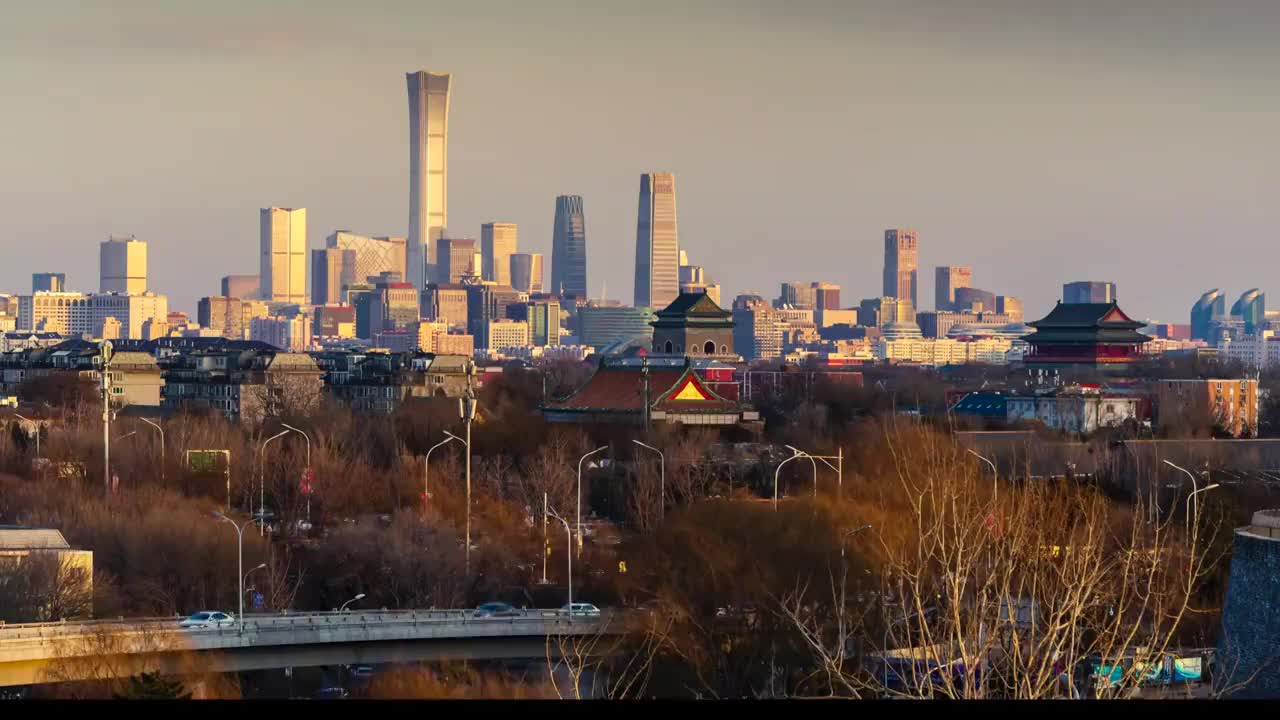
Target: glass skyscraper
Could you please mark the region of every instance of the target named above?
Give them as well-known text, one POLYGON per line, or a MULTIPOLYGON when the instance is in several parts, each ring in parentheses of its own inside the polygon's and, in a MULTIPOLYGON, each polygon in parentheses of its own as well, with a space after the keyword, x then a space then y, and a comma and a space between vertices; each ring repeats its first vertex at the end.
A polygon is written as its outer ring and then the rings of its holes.
POLYGON ((419 71, 406 74, 410 117, 410 214, 406 253, 406 280, 417 288, 422 289, 430 277, 427 266, 434 263, 433 250, 435 241, 440 238, 447 223, 447 130, 451 75, 419 71))
POLYGON ((557 196, 554 223, 550 293, 568 295, 587 298, 587 268, 585 222, 582 196, 574 195, 557 196))
POLYGON ((674 175, 670 173, 649 173, 641 176, 637 230, 634 299, 635 307, 666 308, 679 294, 679 253, 677 227, 676 200, 674 175))

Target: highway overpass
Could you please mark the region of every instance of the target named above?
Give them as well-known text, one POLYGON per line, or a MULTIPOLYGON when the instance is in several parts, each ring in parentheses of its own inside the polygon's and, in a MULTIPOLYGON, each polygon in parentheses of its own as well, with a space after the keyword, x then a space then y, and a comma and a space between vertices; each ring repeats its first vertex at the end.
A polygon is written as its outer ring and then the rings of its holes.
POLYGON ((626 616, 605 610, 599 617, 568 616, 555 610, 529 610, 512 617, 476 618, 473 610, 411 610, 403 611, 360 611, 246 616, 243 625, 206 629, 180 629, 178 617, 0 625, 0 687, 126 676, 149 670, 181 675, 196 672, 236 672, 289 667, 422 661, 539 658, 559 654, 559 646, 570 638, 592 655, 607 653, 624 628, 626 616))

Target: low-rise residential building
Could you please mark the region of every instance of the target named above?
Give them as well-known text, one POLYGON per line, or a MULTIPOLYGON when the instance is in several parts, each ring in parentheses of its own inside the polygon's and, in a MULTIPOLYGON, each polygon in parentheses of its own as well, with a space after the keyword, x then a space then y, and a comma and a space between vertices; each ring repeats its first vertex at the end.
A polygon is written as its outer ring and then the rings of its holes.
POLYGON ((189 352, 173 355, 163 373, 165 382, 162 394, 162 407, 173 410, 212 409, 220 412, 233 421, 256 423, 268 416, 301 414, 315 407, 323 390, 322 372, 313 359, 306 354, 285 352, 248 342, 248 347, 233 346, 222 349, 189 352))
MULTIPOLYGON (((101 350, 98 344, 80 340, 69 340, 51 347, 21 350, 0 354, 0 395, 13 395, 22 399, 24 385, 40 378, 61 375, 74 376, 95 388, 101 388, 101 350)), ((158 407, 161 403, 161 391, 163 384, 160 367, 153 356, 144 352, 123 351, 114 353, 110 366, 110 394, 112 407, 119 409, 129 406, 158 407)))
POLYGON ((422 353, 391 353, 372 352, 324 362, 327 366, 326 379, 330 394, 357 411, 382 414, 393 412, 408 399, 426 399, 461 398, 466 391, 471 357, 457 355, 434 355, 422 353))
POLYGON ((1133 395, 1124 395, 1099 389, 1074 388, 1034 394, 1007 394, 999 392, 972 392, 965 395, 950 408, 952 413, 1009 423, 1022 422, 1038 422, 1048 428, 1065 432, 1084 434, 1143 420, 1144 399, 1133 395))
POLYGON ((1258 432, 1258 381, 1254 379, 1176 379, 1156 381, 1156 423, 1158 427, 1185 426, 1207 419, 1234 436, 1256 436, 1258 432))

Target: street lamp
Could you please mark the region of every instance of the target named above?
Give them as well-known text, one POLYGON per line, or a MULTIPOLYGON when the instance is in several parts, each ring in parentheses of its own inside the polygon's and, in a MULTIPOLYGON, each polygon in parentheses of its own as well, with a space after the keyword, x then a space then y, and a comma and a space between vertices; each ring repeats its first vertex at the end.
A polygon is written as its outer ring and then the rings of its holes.
POLYGON ((267 444, 289 433, 289 431, 285 430, 265 440, 262 444, 260 448, 259 468, 260 472, 260 504, 259 508, 260 536, 265 535, 265 464, 264 455, 267 444))
POLYGON ((267 563, 262 563, 246 572, 242 578, 241 585, 242 590, 241 591, 242 597, 250 588, 247 587, 248 583, 248 578, 253 572, 267 567, 267 563))
POLYGON ((466 504, 465 515, 465 571, 469 576, 471 541, 471 493, 470 470, 471 447, 470 442, 470 422, 467 422, 467 439, 465 440, 447 431, 443 431, 450 439, 460 442, 464 445, 466 454, 465 463, 466 504))
POLYGON ((566 547, 568 580, 567 581, 568 613, 570 623, 572 623, 573 614, 572 591, 572 560, 573 556, 571 528, 567 520, 551 509, 548 509, 548 515, 554 518, 562 523, 566 532, 566 547))
MULTIPOLYGON (((1203 488, 1198 488, 1198 483, 1194 474, 1186 469, 1175 464, 1167 460, 1163 460, 1164 463, 1186 474, 1192 481, 1193 490, 1188 496, 1186 503, 1187 506, 1185 518, 1186 532, 1190 534, 1191 503, 1197 494, 1211 490, 1219 486, 1216 482, 1203 488)), ((1196 500, 1197 504, 1197 513, 1198 511, 1198 500, 1196 500)))
POLYGON ((633 439, 632 442, 641 447, 651 450, 658 454, 660 461, 660 519, 664 518, 665 504, 665 460, 663 452, 639 440, 633 439))
POLYGON ((124 439, 137 434, 136 430, 117 437, 112 442, 118 442, 124 439))
POLYGON ((430 454, 436 449, 457 439, 446 431, 445 433, 448 437, 431 447, 425 455, 424 466, 424 517, 428 507, 429 497, 429 462, 430 454))
POLYGON ((782 461, 775 470, 773 501, 773 508, 776 512, 778 499, 779 476, 781 468, 787 463, 791 461, 806 456, 798 451, 797 450, 796 453, 782 461))
POLYGON ((971 449, 966 449, 966 452, 976 457, 984 462, 992 469, 993 475, 993 498, 998 500, 998 471, 994 463, 989 459, 979 454, 971 449))
POLYGON ((790 445, 786 445, 786 447, 791 450, 797 455, 804 457, 810 460, 813 467, 813 495, 816 500, 817 486, 818 482, 817 477, 817 463, 813 456, 790 445))
POLYGON ((36 458, 40 459, 40 429, 39 424, 19 414, 13 413, 16 417, 25 422, 33 424, 35 428, 36 458))
POLYGON ((348 605, 354 602, 363 599, 366 595, 363 593, 361 593, 354 596, 354 597, 347 601, 340 607, 339 612, 345 612, 348 605))
POLYGON ((245 574, 243 574, 243 529, 252 522, 252 518, 239 525, 222 513, 214 511, 213 516, 218 519, 228 523, 237 531, 238 547, 238 579, 240 580, 239 595, 239 613, 238 615, 240 632, 243 633, 244 627, 243 610, 244 586, 245 574))
POLYGON ((578 537, 577 545, 579 553, 583 545, 581 511, 582 463, 589 457, 608 449, 608 446, 602 446, 583 455, 578 463, 577 480, 577 516, 576 525, 578 537))
POLYGON ((160 434, 161 449, 160 468, 162 485, 166 484, 166 447, 164 431, 160 424, 154 422, 144 417, 137 418, 147 424, 155 428, 160 434))
MULTIPOLYGON (((305 432, 285 423, 281 423, 284 428, 302 435, 306 442, 306 471, 311 472, 311 442, 309 436, 305 432)), ((311 514, 310 509, 310 488, 308 488, 306 503, 306 513, 308 524, 310 521, 311 514)))

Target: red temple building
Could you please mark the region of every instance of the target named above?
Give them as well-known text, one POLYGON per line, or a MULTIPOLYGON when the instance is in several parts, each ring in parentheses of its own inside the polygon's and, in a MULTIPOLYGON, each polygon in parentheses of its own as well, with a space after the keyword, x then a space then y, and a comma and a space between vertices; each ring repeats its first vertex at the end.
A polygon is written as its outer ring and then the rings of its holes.
POLYGON ((1141 346, 1152 339, 1137 331, 1146 324, 1129 318, 1115 303, 1059 303, 1044 319, 1029 323, 1036 331, 1023 339, 1031 346, 1023 360, 1028 368, 1056 369, 1089 368, 1106 371, 1122 371, 1143 359, 1141 346))

